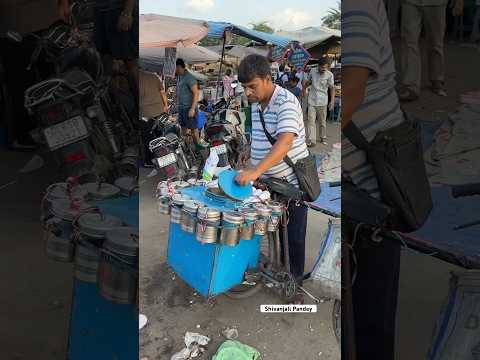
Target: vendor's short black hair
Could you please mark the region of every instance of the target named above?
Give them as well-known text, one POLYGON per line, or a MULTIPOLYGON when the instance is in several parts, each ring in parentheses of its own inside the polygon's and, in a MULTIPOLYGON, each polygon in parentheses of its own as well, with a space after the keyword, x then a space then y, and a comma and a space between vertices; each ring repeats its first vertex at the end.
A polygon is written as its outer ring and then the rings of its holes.
POLYGON ((329 60, 328 57, 320 57, 318 61, 318 65, 319 67, 322 66, 329 64, 329 60))
POLYGON ((226 75, 230 76, 232 72, 232 70, 230 69, 226 69, 226 75))
POLYGON ((251 82, 254 78, 258 77, 263 78, 267 78, 271 79, 271 75, 270 64, 267 58, 263 56, 255 54, 252 54, 245 57, 241 62, 238 69, 238 80, 242 83, 247 83, 251 82))
POLYGON ((184 60, 182 58, 178 58, 176 61, 176 66, 181 66, 182 68, 186 68, 186 66, 184 60))

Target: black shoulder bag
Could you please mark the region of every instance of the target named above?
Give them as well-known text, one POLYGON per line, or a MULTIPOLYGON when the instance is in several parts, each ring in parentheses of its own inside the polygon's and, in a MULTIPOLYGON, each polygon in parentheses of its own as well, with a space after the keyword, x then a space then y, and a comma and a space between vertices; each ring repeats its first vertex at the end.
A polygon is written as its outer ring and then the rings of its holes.
MULTIPOLYGON (((372 141, 368 142, 356 125, 352 122, 343 130, 343 134, 347 137, 354 146, 366 152, 367 158, 374 170, 379 186, 383 202, 390 208, 388 219, 385 220, 385 227, 391 230, 407 232, 415 231, 425 223, 433 207, 430 185, 426 172, 423 155, 420 125, 405 115, 405 121, 391 128, 377 133, 372 141)), ((348 209, 344 211, 348 214, 348 209)))
MULTIPOLYGON (((315 201, 320 194, 321 189, 315 157, 309 152, 308 156, 302 159, 300 159, 294 164, 287 154, 282 160, 293 169, 297 177, 300 189, 303 193, 303 200, 309 202, 315 201)), ((262 111, 259 111, 260 118, 263 129, 267 138, 272 145, 273 146, 277 140, 267 131, 262 111)))

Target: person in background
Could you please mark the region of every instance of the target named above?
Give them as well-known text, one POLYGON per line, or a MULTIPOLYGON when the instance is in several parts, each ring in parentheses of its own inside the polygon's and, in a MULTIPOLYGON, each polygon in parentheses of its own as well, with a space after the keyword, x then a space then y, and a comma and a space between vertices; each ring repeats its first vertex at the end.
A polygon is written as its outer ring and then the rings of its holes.
MULTIPOLYGON (((479 41, 480 39, 480 0, 476 0, 475 3, 475 10, 473 22, 472 31, 470 37, 470 41, 475 43, 479 41)), ((464 1, 462 0, 456 0, 459 1, 464 1)))
POLYGON ((183 134, 186 135, 191 134, 198 149, 202 149, 209 146, 201 140, 197 122, 197 107, 200 95, 197 81, 191 73, 187 71, 185 63, 183 59, 179 58, 176 61, 176 74, 177 78, 176 93, 178 116, 178 121, 182 129, 183 134))
MULTIPOLYGON (((266 57, 258 55, 249 55, 240 62, 238 73, 239 80, 242 84, 249 101, 252 105, 252 124, 251 167, 239 173, 236 180, 239 184, 244 185, 263 177, 272 177, 286 180, 292 185, 298 187, 298 179, 293 169, 282 160, 287 155, 295 162, 308 156, 309 152, 305 143, 305 131, 302 112, 299 101, 292 93, 272 82, 269 63, 266 57), (260 112, 264 117, 266 129, 276 139, 276 143, 272 146, 264 132, 261 121, 260 112)), ((293 201, 289 203, 287 212, 288 220, 288 239, 291 270, 297 281, 301 286, 303 280, 305 260, 305 242, 308 208, 302 204, 297 204, 293 201)), ((303 294, 296 294, 294 303, 303 303, 303 294)))
MULTIPOLYGON (((318 128, 322 144, 327 145, 326 138, 327 138, 326 127, 327 109, 333 110, 334 106, 335 97, 334 78, 333 73, 328 70, 328 60, 325 56, 319 59, 317 69, 312 69, 309 74, 305 78, 303 86, 305 88, 310 87, 308 98, 308 120, 307 124, 309 137, 307 140, 307 145, 311 147, 316 145, 317 137, 317 130, 318 128)), ((305 96, 304 92, 301 96, 305 96)))
POLYGON ((139 88, 140 116, 142 117, 149 118, 157 116, 165 112, 168 112, 168 102, 164 87, 163 82, 157 74, 140 69, 139 76, 139 88))
POLYGON ((286 72, 285 66, 286 65, 282 64, 279 66, 279 70, 278 72, 275 80, 275 84, 283 87, 288 80, 288 75, 286 72))
POLYGON ((0 5, 0 60, 3 64, 4 70, 3 74, 11 104, 11 116, 7 116, 8 146, 11 150, 26 151, 35 151, 35 143, 28 133, 35 128, 36 124, 27 112, 24 106, 24 94, 26 89, 35 84, 37 80, 33 70, 27 70, 31 57, 36 45, 36 40, 28 35, 32 33, 38 33, 49 28, 56 21, 61 20, 65 22, 69 22, 70 9, 68 0, 45 0, 33 1, 1 0, 0 5), (16 42, 6 37, 7 31, 15 31, 25 38, 20 42, 16 42))
POLYGON ((293 93, 297 98, 300 102, 301 93, 301 89, 298 87, 299 79, 296 75, 297 74, 292 74, 290 77, 288 82, 286 86, 286 89, 293 93))
POLYGON ((151 138, 151 129, 153 125, 153 120, 149 120, 160 115, 163 113, 168 112, 168 103, 163 83, 158 74, 140 69, 139 72, 139 90, 140 118, 145 121, 140 121, 140 125, 142 136, 142 142, 143 146, 142 153, 145 167, 153 167, 152 160, 152 155, 148 147, 149 143, 154 138, 151 138))
MULTIPOLYGON (((422 63, 420 55, 419 39, 423 27, 427 39, 428 51, 428 66, 432 92, 439 96, 445 97, 447 94, 444 83, 445 77, 444 40, 446 28, 446 12, 448 0, 403 0, 402 7, 402 13, 401 34, 402 40, 401 73, 402 85, 399 97, 401 101, 413 101, 418 99, 421 91, 421 69, 422 63)), ((454 15, 459 11, 463 11, 463 0, 457 1, 454 10, 454 15)))
POLYGON ((240 107, 248 107, 248 99, 246 95, 245 96, 245 91, 242 85, 238 80, 238 75, 234 75, 234 79, 233 82, 237 84, 236 88, 234 90, 235 96, 240 105, 240 107))
POLYGON ((223 96, 229 98, 233 96, 234 96, 234 90, 231 86, 233 79, 231 75, 232 75, 232 73, 231 69, 227 69, 223 78, 223 96))
POLYGON ((97 50, 102 54, 107 74, 112 72, 113 59, 120 60, 124 62, 128 72, 128 78, 131 92, 138 108, 138 96, 134 96, 139 93, 138 54, 138 41, 139 35, 138 26, 139 16, 137 0, 95 0, 95 15, 94 40, 97 50))

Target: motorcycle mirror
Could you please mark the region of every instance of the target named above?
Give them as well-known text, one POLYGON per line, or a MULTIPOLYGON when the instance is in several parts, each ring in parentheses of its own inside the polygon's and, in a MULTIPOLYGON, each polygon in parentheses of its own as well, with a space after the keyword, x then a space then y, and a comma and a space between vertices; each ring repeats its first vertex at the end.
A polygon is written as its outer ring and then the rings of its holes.
POLYGON ((23 38, 21 34, 17 32, 13 31, 8 31, 7 33, 7 37, 11 40, 15 41, 16 42, 22 42, 23 38))

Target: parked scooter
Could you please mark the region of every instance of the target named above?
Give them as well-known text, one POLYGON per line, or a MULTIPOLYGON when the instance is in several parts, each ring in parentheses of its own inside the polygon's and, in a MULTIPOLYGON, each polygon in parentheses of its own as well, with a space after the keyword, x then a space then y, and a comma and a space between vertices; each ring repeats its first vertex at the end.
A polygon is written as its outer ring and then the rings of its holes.
MULTIPOLYGON (((67 176, 80 176, 90 172, 100 173, 107 177, 115 168, 111 165, 122 156, 122 152, 129 144, 128 139, 136 138, 132 135, 133 124, 123 116, 118 116, 112 110, 112 104, 109 95, 109 79, 104 76, 102 62, 98 53, 94 48, 76 47, 76 39, 68 24, 58 22, 41 34, 28 34, 36 39, 37 45, 33 52, 28 70, 34 71, 39 82, 25 91, 25 106, 31 115, 36 117, 38 128, 31 134, 35 141, 52 152, 60 166, 67 176), (50 72, 40 71, 38 64, 40 58, 49 65, 50 72)), ((22 41, 22 35, 9 31, 9 37, 15 41, 22 41)))
POLYGON ((219 162, 218 167, 222 168, 227 167, 237 168, 242 165, 241 162, 243 156, 248 149, 248 142, 244 132, 241 127, 242 123, 239 111, 230 108, 231 100, 228 100, 222 99, 213 105, 213 111, 207 119, 205 127, 205 138, 211 144, 210 151, 216 151, 219 158, 219 162))

